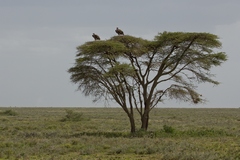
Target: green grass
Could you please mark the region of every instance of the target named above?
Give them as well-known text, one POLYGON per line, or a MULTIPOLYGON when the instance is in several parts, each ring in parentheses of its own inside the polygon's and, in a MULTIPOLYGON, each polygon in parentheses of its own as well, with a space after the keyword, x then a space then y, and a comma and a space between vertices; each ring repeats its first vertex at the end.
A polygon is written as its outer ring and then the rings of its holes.
POLYGON ((75 112, 72 110, 67 109, 66 112, 67 113, 65 117, 61 119, 62 122, 69 121, 81 121, 82 119, 82 113, 75 112))
POLYGON ((0 112, 0 115, 12 116, 16 116, 18 114, 16 112, 10 109, 6 110, 2 112, 0 112))
MULTIPOLYGON (((183 160, 188 159, 201 160, 224 159, 235 160, 240 159, 240 109, 154 109, 150 116, 149 131, 145 132, 140 130, 133 134, 129 133, 130 127, 127 116, 121 109, 117 108, 0 108, 0 159, 51 159, 55 160, 82 159, 103 159, 121 160, 144 159, 183 160), (8 113, 15 113, 13 115, 8 113)), ((136 117, 137 128, 140 128, 139 118, 135 113, 136 117)))

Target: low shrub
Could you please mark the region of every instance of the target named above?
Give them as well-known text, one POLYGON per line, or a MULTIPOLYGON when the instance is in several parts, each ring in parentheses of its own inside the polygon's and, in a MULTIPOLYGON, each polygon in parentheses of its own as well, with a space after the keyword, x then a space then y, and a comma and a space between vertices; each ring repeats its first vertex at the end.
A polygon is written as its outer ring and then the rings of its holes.
POLYGON ((1 113, 0 114, 1 115, 12 116, 16 116, 17 114, 18 113, 10 109, 5 111, 1 113))
POLYGON ((78 113, 71 110, 66 110, 67 115, 63 118, 61 120, 62 122, 69 121, 81 121, 83 119, 82 116, 83 114, 82 113, 78 113))
POLYGON ((166 133, 174 133, 174 128, 170 126, 166 125, 163 126, 163 131, 166 133))

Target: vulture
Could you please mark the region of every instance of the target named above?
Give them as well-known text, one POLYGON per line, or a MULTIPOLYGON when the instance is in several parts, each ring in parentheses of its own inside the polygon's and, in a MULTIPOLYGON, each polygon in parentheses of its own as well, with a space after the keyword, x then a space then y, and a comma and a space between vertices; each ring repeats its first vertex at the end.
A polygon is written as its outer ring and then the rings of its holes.
POLYGON ((124 35, 124 32, 120 29, 117 27, 115 31, 118 35, 124 35))
POLYGON ((94 41, 99 40, 100 40, 100 37, 94 33, 93 33, 92 37, 96 40, 94 41))

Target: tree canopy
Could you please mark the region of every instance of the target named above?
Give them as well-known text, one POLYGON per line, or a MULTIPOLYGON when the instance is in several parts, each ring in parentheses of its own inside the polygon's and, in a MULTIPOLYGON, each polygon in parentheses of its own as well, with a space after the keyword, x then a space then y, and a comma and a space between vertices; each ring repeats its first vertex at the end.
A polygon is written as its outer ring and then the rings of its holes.
POLYGON ((71 81, 77 84, 79 89, 87 96, 91 95, 95 97, 94 102, 104 97, 104 99, 113 100, 119 104, 127 114, 129 118, 131 126, 131 132, 135 132, 134 110, 135 108, 141 117, 142 129, 147 130, 149 118, 149 112, 160 102, 162 102, 164 97, 186 101, 194 104, 204 102, 204 100, 201 95, 197 90, 198 84, 207 82, 216 85, 220 83, 214 79, 214 75, 210 71, 212 67, 219 66, 228 59, 224 52, 219 52, 216 50, 221 49, 221 43, 217 35, 206 33, 174 32, 165 32, 157 34, 153 40, 148 40, 128 35, 114 36, 107 40, 91 41, 77 47, 77 53, 75 63, 68 71, 71 75, 71 81))

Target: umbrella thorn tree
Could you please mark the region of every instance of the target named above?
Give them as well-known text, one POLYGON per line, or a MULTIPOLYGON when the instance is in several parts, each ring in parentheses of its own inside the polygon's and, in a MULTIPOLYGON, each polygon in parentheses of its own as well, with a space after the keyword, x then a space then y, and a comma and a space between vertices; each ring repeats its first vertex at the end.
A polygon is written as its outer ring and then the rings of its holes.
POLYGON ((166 32, 158 33, 153 40, 147 40, 128 35, 118 36, 114 36, 107 40, 91 41, 77 47, 77 51, 75 63, 68 71, 71 75, 70 80, 78 85, 78 89, 83 92, 86 97, 90 95, 94 97, 94 101, 104 98, 108 100, 114 100, 126 113, 129 119, 132 133, 136 131, 134 115, 136 109, 141 118, 141 130, 147 130, 149 121, 149 113, 158 103, 162 102, 164 97, 185 101, 195 104, 200 103, 205 101, 197 91, 198 84, 207 82, 216 85, 220 83, 212 78, 215 76, 209 70, 216 66, 220 66, 223 62, 227 60, 227 55, 223 52, 217 52, 216 50, 221 48, 221 43, 217 35, 206 33, 174 32, 166 32))

